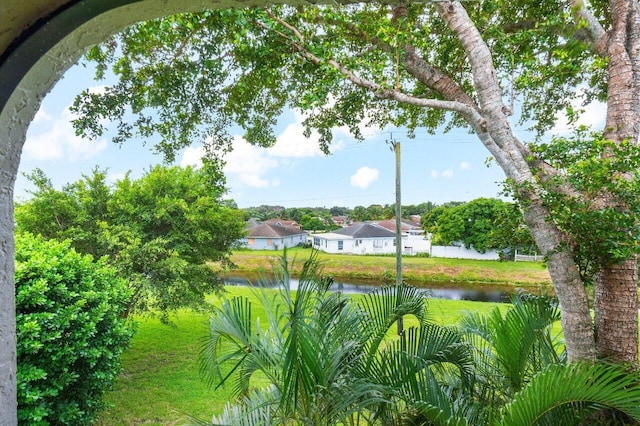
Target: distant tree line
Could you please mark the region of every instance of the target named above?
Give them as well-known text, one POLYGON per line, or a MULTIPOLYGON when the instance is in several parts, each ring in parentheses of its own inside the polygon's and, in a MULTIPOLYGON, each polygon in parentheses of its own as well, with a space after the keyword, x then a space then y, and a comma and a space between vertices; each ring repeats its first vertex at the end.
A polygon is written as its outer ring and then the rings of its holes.
MULTIPOLYGON (((297 207, 287 208, 280 206, 263 205, 243 209, 246 219, 253 218, 264 220, 279 218, 287 220, 294 220, 308 230, 329 230, 335 228, 332 217, 344 216, 355 222, 390 219, 395 217, 395 204, 372 204, 367 207, 363 206, 348 207, 334 206, 330 208, 322 207, 297 207)), ((431 201, 419 204, 402 206, 402 217, 407 220, 413 215, 424 215, 438 206, 431 201)))
MULTIPOLYGON (((449 201, 440 205, 429 201, 415 205, 405 205, 401 208, 403 220, 407 220, 416 215, 420 216, 420 226, 431 236, 434 243, 444 245, 461 244, 468 248, 472 247, 481 252, 493 249, 502 250, 511 254, 516 249, 523 252, 535 252, 537 249, 530 232, 524 223, 522 211, 517 204, 493 198, 479 198, 468 202, 449 201)), ((264 220, 275 218, 294 220, 307 230, 330 230, 336 227, 331 217, 344 216, 355 222, 385 220, 395 217, 395 204, 372 204, 367 207, 359 206, 352 208, 336 206, 330 208, 322 207, 289 207, 264 205, 243 209, 246 219, 253 218, 264 220)))

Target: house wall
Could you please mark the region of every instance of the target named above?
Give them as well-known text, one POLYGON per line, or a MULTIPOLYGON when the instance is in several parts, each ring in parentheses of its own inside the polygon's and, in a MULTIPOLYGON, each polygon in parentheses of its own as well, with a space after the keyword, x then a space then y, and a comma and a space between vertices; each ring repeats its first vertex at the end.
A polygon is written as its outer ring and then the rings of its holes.
POLYGON ((388 254, 395 253, 394 238, 362 239, 353 239, 347 238, 343 240, 324 239, 320 237, 315 237, 319 239, 319 244, 314 244, 314 248, 328 253, 339 254, 356 254, 360 255, 367 254, 388 254), (342 250, 339 249, 339 241, 342 241, 342 250))
MULTIPOLYGON (((316 235, 314 237, 319 239, 319 244, 314 244, 314 248, 328 253, 337 254, 355 254, 359 255, 372 254, 395 254, 395 238, 364 239, 325 239, 320 236, 316 235), (340 251, 338 241, 342 241, 342 248, 340 251)), ((422 236, 411 236, 403 236, 402 242, 403 246, 402 251, 404 255, 414 255, 420 253, 430 253, 431 243, 422 236)))
POLYGON ((494 250, 490 250, 484 253, 480 253, 473 249, 467 249, 463 246, 460 247, 456 246, 432 246, 430 257, 451 258, 467 259, 486 260, 499 260, 500 258, 498 251, 494 250))
POLYGON ((426 239, 425 239, 423 235, 409 235, 402 238, 403 247, 402 254, 409 255, 415 255, 421 253, 431 253, 431 241, 426 239))
POLYGON ((307 241, 307 233, 303 234, 298 234, 286 237, 272 238, 259 238, 255 237, 251 238, 245 238, 241 240, 241 243, 244 247, 255 250, 277 250, 282 249, 285 247, 294 247, 303 244, 307 241))

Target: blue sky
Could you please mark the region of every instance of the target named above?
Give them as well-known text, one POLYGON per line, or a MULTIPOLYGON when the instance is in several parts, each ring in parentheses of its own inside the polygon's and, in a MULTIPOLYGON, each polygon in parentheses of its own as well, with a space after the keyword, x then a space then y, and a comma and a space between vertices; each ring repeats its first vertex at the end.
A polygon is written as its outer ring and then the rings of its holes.
MULTIPOLYGON (((321 153, 314 138, 306 139, 302 136, 301 116, 293 112, 283 115, 277 128, 278 143, 270 149, 253 147, 242 140, 240 133, 234 139, 234 150, 226 159, 225 173, 230 197, 242 208, 265 204, 289 207, 343 206, 351 207, 395 203, 395 157, 387 141, 392 137, 401 142, 402 186, 402 205, 431 201, 439 204, 449 201, 467 201, 480 197, 497 197, 504 174, 495 163, 487 167, 485 163, 489 154, 476 137, 461 129, 433 135, 418 131, 416 139, 408 139, 403 129, 363 129, 366 141, 358 143, 341 129, 336 129, 332 154, 327 156, 321 153)), ((152 143, 132 139, 122 146, 112 144, 109 135, 96 141, 84 140, 74 135, 70 122, 72 115, 67 109, 76 94, 87 87, 97 87, 100 83, 92 80, 93 72, 82 66, 76 66, 69 70, 44 101, 28 132, 15 191, 18 200, 27 198, 30 184, 21 174, 40 167, 52 180, 56 188, 80 179, 82 174, 89 174, 96 165, 107 169, 110 181, 114 182, 130 171, 133 178, 141 176, 151 165, 162 163, 162 156, 153 154, 152 143)), ((198 164, 202 149, 196 144, 177 155, 176 165, 198 164)), ((605 118, 600 106, 590 110, 582 121, 597 125, 605 118)), ((565 132, 566 126, 561 119, 556 132, 565 132)), ((523 140, 527 140, 527 132, 523 128, 517 132, 523 140)))

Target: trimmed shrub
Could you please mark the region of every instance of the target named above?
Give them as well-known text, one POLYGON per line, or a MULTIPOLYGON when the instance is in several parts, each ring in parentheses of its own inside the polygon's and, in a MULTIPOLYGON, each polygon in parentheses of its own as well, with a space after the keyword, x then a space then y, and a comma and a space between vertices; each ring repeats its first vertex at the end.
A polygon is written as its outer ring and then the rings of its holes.
POLYGON ((27 234, 16 236, 16 305, 19 420, 21 424, 38 425, 88 425, 102 406, 102 395, 112 384, 120 369, 120 355, 127 346, 133 330, 123 314, 130 295, 126 281, 117 277, 115 270, 100 260, 96 262, 88 255, 83 256, 71 249, 69 242, 46 241, 41 238, 27 234))

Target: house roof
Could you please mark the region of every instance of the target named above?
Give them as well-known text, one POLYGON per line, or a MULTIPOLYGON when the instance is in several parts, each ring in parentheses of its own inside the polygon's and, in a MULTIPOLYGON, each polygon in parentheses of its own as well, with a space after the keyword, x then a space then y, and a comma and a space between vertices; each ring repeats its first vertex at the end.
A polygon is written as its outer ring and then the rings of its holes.
POLYGON ((249 229, 256 226, 260 224, 261 222, 259 219, 255 218, 250 218, 245 224, 245 229, 249 229))
POLYGON ((281 226, 267 223, 263 223, 258 225, 251 228, 247 237, 252 238, 274 238, 290 236, 295 235, 306 234, 306 232, 299 230, 301 229, 296 228, 281 226))
POLYGON ((271 218, 273 219, 269 219, 262 222, 263 223, 280 226, 285 227, 291 227, 300 229, 300 225, 294 220, 286 220, 278 218, 271 218))
POLYGON ((361 223, 355 223, 350 226, 349 227, 334 231, 335 234, 338 234, 350 236, 354 238, 391 238, 395 237, 395 233, 375 224, 367 223, 361 223))
MULTIPOLYGON (((395 219, 391 219, 387 220, 379 221, 376 223, 380 226, 393 232, 395 231, 396 225, 395 219)), ((411 230, 420 229, 420 227, 408 223, 403 221, 401 221, 401 232, 407 232, 411 230)))

